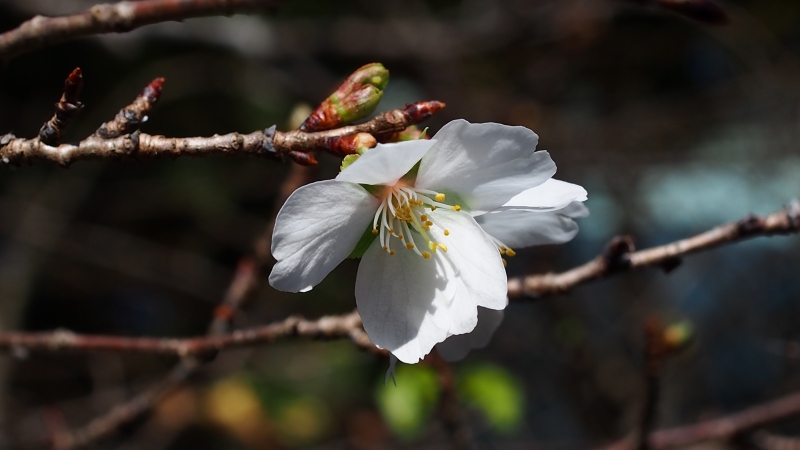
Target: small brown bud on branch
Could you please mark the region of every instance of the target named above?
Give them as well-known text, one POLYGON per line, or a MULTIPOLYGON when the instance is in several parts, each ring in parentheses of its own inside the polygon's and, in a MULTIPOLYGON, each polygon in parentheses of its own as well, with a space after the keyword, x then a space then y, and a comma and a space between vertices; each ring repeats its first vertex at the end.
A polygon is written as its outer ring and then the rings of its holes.
POLYGON ((97 130, 96 135, 106 139, 115 138, 136 131, 139 127, 146 119, 147 115, 151 110, 160 97, 163 89, 164 78, 157 78, 147 85, 139 96, 128 106, 122 109, 112 121, 105 123, 97 130))
POLYGON ((82 73, 80 68, 76 68, 70 74, 65 81, 63 92, 61 99, 55 106, 56 110, 54 116, 47 122, 42 127, 39 132, 39 139, 44 143, 48 145, 57 145, 60 141, 63 132, 69 123, 71 119, 78 115, 83 106, 78 100, 83 83, 82 73))

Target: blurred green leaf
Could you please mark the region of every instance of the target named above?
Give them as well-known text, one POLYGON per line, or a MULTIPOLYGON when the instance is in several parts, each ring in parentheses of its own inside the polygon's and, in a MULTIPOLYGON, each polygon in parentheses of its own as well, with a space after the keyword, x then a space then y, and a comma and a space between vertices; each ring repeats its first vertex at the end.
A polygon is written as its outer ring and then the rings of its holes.
POLYGON ((521 382, 511 373, 501 367, 488 364, 482 364, 468 369, 461 378, 460 389, 465 402, 478 408, 485 416, 492 427, 501 433, 511 433, 520 425, 524 415, 525 405, 525 397, 521 382))
POLYGON ((420 433, 429 419, 436 405, 440 393, 436 374, 432 368, 418 365, 404 365, 397 368, 396 374, 397 386, 392 383, 384 384, 382 379, 375 393, 376 401, 383 418, 395 433, 404 438, 412 438, 420 433))

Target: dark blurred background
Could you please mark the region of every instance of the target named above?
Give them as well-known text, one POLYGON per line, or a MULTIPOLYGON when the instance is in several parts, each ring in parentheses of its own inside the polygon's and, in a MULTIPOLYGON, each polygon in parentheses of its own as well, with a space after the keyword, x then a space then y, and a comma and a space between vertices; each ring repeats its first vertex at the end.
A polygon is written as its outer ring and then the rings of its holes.
MULTIPOLYGON (((434 131, 453 118, 528 126, 559 165, 557 177, 587 187, 591 216, 580 221, 581 233, 568 245, 521 250, 508 266, 510 276, 566 269, 596 256, 614 234, 632 234, 640 248, 669 242, 751 213, 771 213, 800 195, 800 132, 800 4, 795 0, 725 1, 729 24, 713 27, 652 7, 612 0, 380 0, 289 0, 274 14, 197 19, 145 27, 127 34, 82 39, 22 55, 0 69, 0 131, 31 138, 52 114, 66 77, 75 66, 84 70, 83 112, 68 130, 67 140, 81 140, 132 100, 151 79, 166 77, 165 91, 143 131, 177 137, 290 126, 292 110, 320 102, 353 70, 368 62, 382 62, 392 73, 380 112, 417 100, 441 99, 448 107, 427 124, 434 131)), ((512 303, 491 344, 456 365, 471 428, 482 448, 573 448, 599 445, 627 435, 636 425, 644 391, 641 368, 642 324, 646 316, 692 323, 694 345, 665 365, 657 422, 660 427, 696 422, 800 390, 800 252, 798 237, 761 238, 690 257, 670 276, 651 269, 579 287, 572 293, 538 302, 512 303)), ((201 336, 240 259, 266 227, 288 165, 261 159, 213 158, 135 163, 79 163, 67 170, 43 165, 0 171, 0 324, 3 331, 69 329, 77 332, 145 336, 201 336)), ((349 342, 289 342, 225 353, 149 415, 95 446, 108 449, 446 448, 447 435, 432 415, 438 389, 430 367, 400 366, 397 387, 382 385, 387 362, 355 349, 349 342)), ((0 360, 1 447, 12 448, 36 441, 62 427, 80 426, 164 376, 176 360, 168 357, 104 354, 29 354, 20 350, 0 360)), ((236 321, 236 327, 255 326, 296 313, 310 317, 352 311, 356 261, 347 261, 310 294, 285 294, 264 286, 236 321)), ((9 30, 35 14, 54 15, 82 11, 95 3, 87 0, 1 0, 0 29, 9 30)), ((323 154, 316 177, 334 177, 339 162, 323 154)), ((800 422, 784 421, 769 428, 780 434, 800 433, 800 422)))

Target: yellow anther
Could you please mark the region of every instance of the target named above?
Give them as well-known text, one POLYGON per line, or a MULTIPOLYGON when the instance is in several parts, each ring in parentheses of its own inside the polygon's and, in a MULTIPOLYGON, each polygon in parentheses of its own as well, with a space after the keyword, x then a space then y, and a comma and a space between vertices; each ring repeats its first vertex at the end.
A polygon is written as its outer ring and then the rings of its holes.
POLYGON ((433 226, 433 222, 429 221, 428 221, 424 224, 427 225, 429 227, 433 226))
POLYGON ((499 253, 502 255, 506 255, 506 250, 502 247, 499 248, 499 253))
POLYGON ((451 208, 456 211, 460 211, 461 210, 461 206, 459 205, 455 205, 451 208))
POLYGON ((406 246, 408 249, 412 249, 416 246, 412 243, 407 243, 406 246))
POLYGON ((387 246, 383 246, 382 249, 383 251, 387 251, 388 249, 388 247, 387 246))
POLYGON ((431 211, 435 211, 437 209, 436 206, 431 206, 431 211))
POLYGON ((516 254, 517 253, 513 250, 509 248, 506 251, 506 255, 509 257, 514 257, 516 254))
POLYGON ((507 267, 507 261, 504 259, 502 259, 503 266, 506 267, 507 267))
POLYGON ((429 219, 428 218, 426 214, 425 216, 424 214, 420 216, 420 221, 425 222, 429 219))
POLYGON ((394 234, 394 232, 393 228, 389 228, 388 231, 390 234, 394 234))
POLYGON ((441 249, 445 252, 447 252, 447 246, 444 244, 439 243, 438 242, 437 247, 441 249))
POLYGON ((378 230, 376 229, 372 229, 372 233, 373 235, 377 235, 378 234, 378 230))
POLYGON ((425 251, 421 253, 424 259, 430 259, 432 255, 429 252, 425 251))
POLYGON ((388 253, 393 256, 394 254, 395 256, 395 251, 393 250, 392 250, 388 253))
POLYGON ((445 229, 443 233, 444 233, 445 236, 449 236, 450 234, 449 230, 445 229))
POLYGON ((402 233, 398 235, 397 238, 402 240, 404 236, 403 235, 402 233))
POLYGON ((436 194, 435 199, 438 202, 442 202, 444 201, 446 197, 445 194, 441 193, 437 193, 439 194, 436 194))

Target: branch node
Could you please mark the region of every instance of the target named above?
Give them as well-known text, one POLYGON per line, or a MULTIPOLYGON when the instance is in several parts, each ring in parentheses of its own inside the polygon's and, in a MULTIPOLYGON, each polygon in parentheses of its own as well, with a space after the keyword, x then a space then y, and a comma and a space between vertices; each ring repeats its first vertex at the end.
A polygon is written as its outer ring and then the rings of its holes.
POLYGON ((764 223, 763 219, 753 214, 749 214, 738 222, 737 223, 737 228, 739 233, 743 235, 748 235, 758 233, 764 230, 764 223))
POLYGON ((616 236, 610 241, 603 254, 603 258, 608 272, 612 272, 627 269, 630 264, 628 254, 635 251, 634 239, 630 236, 616 236))
POLYGON ((676 256, 676 257, 667 258, 659 266, 665 274, 669 274, 678 268, 682 264, 683 260, 682 258, 676 256))
POLYGON ((264 137, 261 146, 263 152, 268 156, 276 160, 281 162, 285 160, 282 154, 276 151, 274 143, 274 138, 276 134, 276 125, 272 125, 263 131, 264 137))

